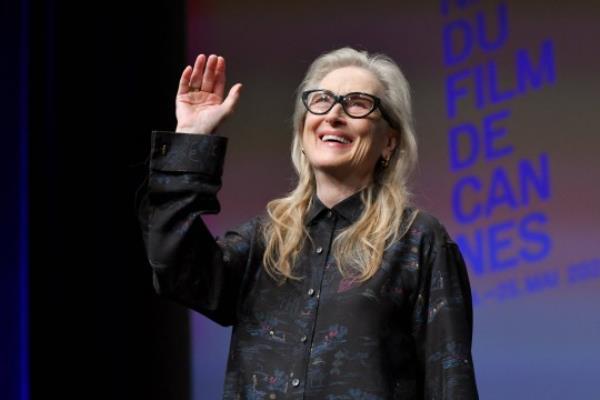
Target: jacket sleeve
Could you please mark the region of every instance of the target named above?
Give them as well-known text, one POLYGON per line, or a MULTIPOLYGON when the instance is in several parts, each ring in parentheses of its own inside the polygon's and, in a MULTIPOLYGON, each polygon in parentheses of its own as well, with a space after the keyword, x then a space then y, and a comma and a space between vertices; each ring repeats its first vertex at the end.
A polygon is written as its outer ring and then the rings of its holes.
POLYGON ((422 264, 423 268, 413 315, 413 330, 421 374, 424 399, 433 400, 469 400, 478 399, 478 395, 471 352, 473 321, 471 290, 464 260, 457 245, 449 236, 444 228, 438 222, 428 253, 427 261, 422 264))
POLYGON ((199 312, 223 326, 235 324, 240 288, 256 232, 256 221, 252 220, 239 228, 228 232, 221 239, 215 239, 201 219, 201 214, 218 212, 220 208, 216 195, 221 186, 222 167, 226 149, 227 138, 211 135, 195 135, 153 131, 148 178, 138 212, 147 256, 153 272, 153 284, 158 293, 199 312))

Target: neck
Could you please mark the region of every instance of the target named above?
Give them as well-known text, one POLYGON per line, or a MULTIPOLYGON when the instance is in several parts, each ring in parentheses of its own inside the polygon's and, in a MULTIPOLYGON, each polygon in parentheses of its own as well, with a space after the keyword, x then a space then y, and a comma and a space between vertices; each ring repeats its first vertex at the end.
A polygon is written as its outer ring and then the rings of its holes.
POLYGON ((337 176, 325 173, 322 171, 315 171, 316 189, 318 198, 326 207, 331 208, 343 200, 366 187, 371 181, 370 176, 363 177, 355 175, 343 176, 337 176))

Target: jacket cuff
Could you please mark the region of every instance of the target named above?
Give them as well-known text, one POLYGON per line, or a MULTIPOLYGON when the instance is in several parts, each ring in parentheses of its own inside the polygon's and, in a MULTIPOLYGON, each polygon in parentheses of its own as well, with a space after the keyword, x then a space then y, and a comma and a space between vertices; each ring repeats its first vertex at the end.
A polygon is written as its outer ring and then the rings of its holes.
POLYGON ((194 172, 214 176, 221 176, 223 171, 223 165, 226 151, 227 141, 227 137, 205 134, 189 134, 160 131, 152 131, 152 137, 150 167, 151 170, 165 171, 170 172, 194 172))

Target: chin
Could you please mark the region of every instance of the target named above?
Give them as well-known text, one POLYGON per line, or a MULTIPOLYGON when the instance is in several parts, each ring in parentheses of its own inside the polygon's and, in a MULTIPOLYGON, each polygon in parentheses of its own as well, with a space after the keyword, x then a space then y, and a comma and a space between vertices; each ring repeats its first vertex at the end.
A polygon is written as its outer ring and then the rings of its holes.
POLYGON ((355 171, 351 164, 347 162, 323 162, 319 163, 311 164, 313 171, 318 171, 324 174, 335 176, 346 176, 359 172, 355 171))
POLYGON ((331 157, 320 157, 318 158, 313 158, 310 160, 310 164, 314 169, 318 169, 322 170, 342 168, 350 166, 350 162, 347 158, 331 157))

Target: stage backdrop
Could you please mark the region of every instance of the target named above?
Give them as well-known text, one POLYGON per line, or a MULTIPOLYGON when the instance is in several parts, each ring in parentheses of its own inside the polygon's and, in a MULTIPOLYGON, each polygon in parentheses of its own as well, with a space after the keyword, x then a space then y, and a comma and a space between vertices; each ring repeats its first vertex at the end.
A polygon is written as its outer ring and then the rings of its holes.
MULTIPOLYGON (((600 356, 600 210, 599 119, 600 99, 600 4, 579 0, 569 2, 442 0, 421 4, 416 2, 348 1, 331 3, 309 0, 294 5, 278 2, 188 1, 188 55, 190 63, 198 52, 222 54, 227 58, 229 85, 241 81, 245 86, 237 112, 219 132, 230 138, 221 198, 222 214, 207 219, 216 236, 261 212, 268 200, 285 193, 293 183, 289 152, 294 91, 310 62, 323 52, 347 45, 389 55, 400 64, 412 86, 421 163, 412 183, 418 206, 438 216, 459 244, 468 265, 473 292, 475 315, 473 355, 482 400, 583 399, 598 397, 597 380, 600 356)), ((194 399, 216 399, 221 395, 230 331, 192 312, 193 387, 194 399)), ((171 78, 175 90, 178 77, 171 78)))

